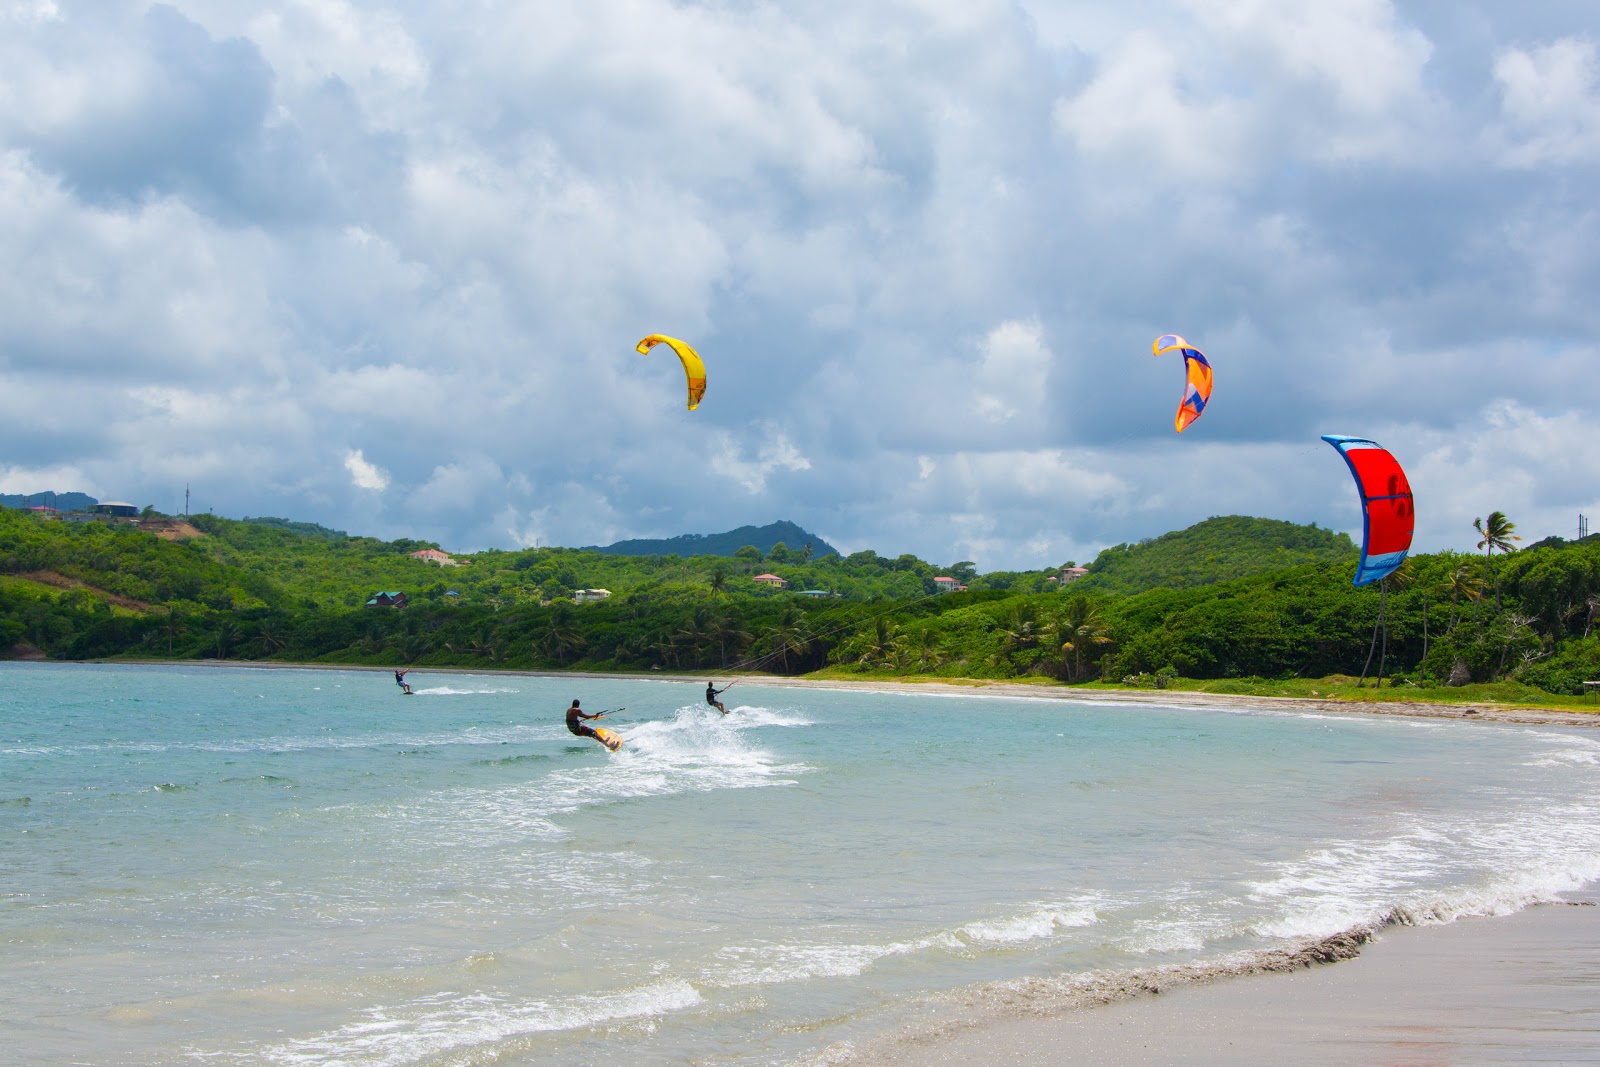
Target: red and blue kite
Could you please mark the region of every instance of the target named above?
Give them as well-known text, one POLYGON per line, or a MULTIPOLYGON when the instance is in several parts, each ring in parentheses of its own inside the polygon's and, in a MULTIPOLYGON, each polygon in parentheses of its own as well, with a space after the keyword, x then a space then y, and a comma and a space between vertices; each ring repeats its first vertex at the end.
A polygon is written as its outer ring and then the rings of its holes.
POLYGON ((1392 455, 1373 441, 1340 435, 1322 435, 1322 439, 1340 452, 1356 481, 1363 507, 1364 524, 1362 551, 1353 585, 1359 586, 1382 580, 1395 571, 1405 559, 1411 545, 1414 529, 1413 495, 1404 471, 1392 455))

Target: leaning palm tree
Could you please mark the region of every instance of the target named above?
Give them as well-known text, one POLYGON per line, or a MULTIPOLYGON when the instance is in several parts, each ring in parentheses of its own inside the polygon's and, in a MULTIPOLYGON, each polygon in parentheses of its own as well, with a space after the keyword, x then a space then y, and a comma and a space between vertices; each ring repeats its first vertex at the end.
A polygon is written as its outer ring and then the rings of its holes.
POLYGON ((1522 537, 1515 535, 1515 525, 1501 511, 1492 511, 1488 517, 1474 520, 1474 527, 1480 536, 1477 547, 1486 551, 1486 585, 1493 583, 1495 589, 1497 613, 1502 608, 1497 574, 1492 571, 1492 555, 1496 550, 1504 554, 1515 550, 1512 541, 1520 541, 1522 537))
POLYGON ((1443 590, 1450 596, 1451 606, 1449 628, 1453 629, 1456 623, 1458 603, 1463 598, 1475 604, 1482 596, 1483 583, 1472 571, 1470 564, 1465 558, 1447 575, 1443 590))

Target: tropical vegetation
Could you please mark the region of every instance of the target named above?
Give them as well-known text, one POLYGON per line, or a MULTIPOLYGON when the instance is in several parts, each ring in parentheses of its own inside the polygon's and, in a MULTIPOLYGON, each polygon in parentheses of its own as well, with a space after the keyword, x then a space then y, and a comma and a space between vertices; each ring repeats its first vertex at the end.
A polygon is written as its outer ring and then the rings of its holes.
POLYGON ((1600 537, 1574 543, 1552 538, 1519 550, 1514 525, 1499 511, 1476 523, 1468 551, 1418 554, 1380 590, 1351 586, 1355 549, 1343 534, 1264 519, 1224 516, 1145 543, 1107 549, 1078 582, 1062 583, 1063 569, 979 574, 969 560, 940 567, 908 554, 811 555, 800 548, 742 546, 726 555, 620 555, 561 547, 470 553, 442 567, 411 554, 439 546, 406 539, 383 541, 280 519, 237 521, 205 515, 175 524, 42 521, 19 511, 0 509, 0 653, 57 659, 237 659, 352 664, 630 671, 660 670, 1035 680, 1046 683, 1168 686, 1282 684, 1349 676, 1345 689, 1399 686, 1418 691, 1468 683, 1514 685, 1531 692, 1573 696, 1600 673, 1600 537), (403 609, 367 605, 381 591, 406 593, 403 609), (942 593, 938 576, 957 580, 967 590, 942 593), (787 589, 756 582, 767 573, 787 581, 787 589))

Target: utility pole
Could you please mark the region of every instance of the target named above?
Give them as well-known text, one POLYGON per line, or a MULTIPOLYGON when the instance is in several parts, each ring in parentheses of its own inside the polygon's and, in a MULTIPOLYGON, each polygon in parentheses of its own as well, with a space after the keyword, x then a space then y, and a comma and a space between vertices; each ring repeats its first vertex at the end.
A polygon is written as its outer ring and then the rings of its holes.
POLYGON ((185 492, 185 496, 184 515, 186 519, 189 515, 190 497, 190 488, 188 483, 186 483, 185 492))
POLYGON ((1588 526, 1588 520, 1586 516, 1580 513, 1578 517, 1578 540, 1582 540, 1588 536, 1589 529, 1588 526))

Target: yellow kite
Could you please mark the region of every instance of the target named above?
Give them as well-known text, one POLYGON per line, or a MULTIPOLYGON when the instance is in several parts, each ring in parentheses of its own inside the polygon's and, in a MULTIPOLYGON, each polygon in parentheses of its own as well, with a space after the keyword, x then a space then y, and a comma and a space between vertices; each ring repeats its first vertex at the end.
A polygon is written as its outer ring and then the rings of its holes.
POLYGON ((635 347, 640 354, 647 354, 655 345, 665 343, 677 354, 683 366, 687 381, 688 397, 688 410, 696 410, 706 390, 707 378, 705 366, 696 351, 687 343, 665 335, 653 334, 642 339, 635 347))

